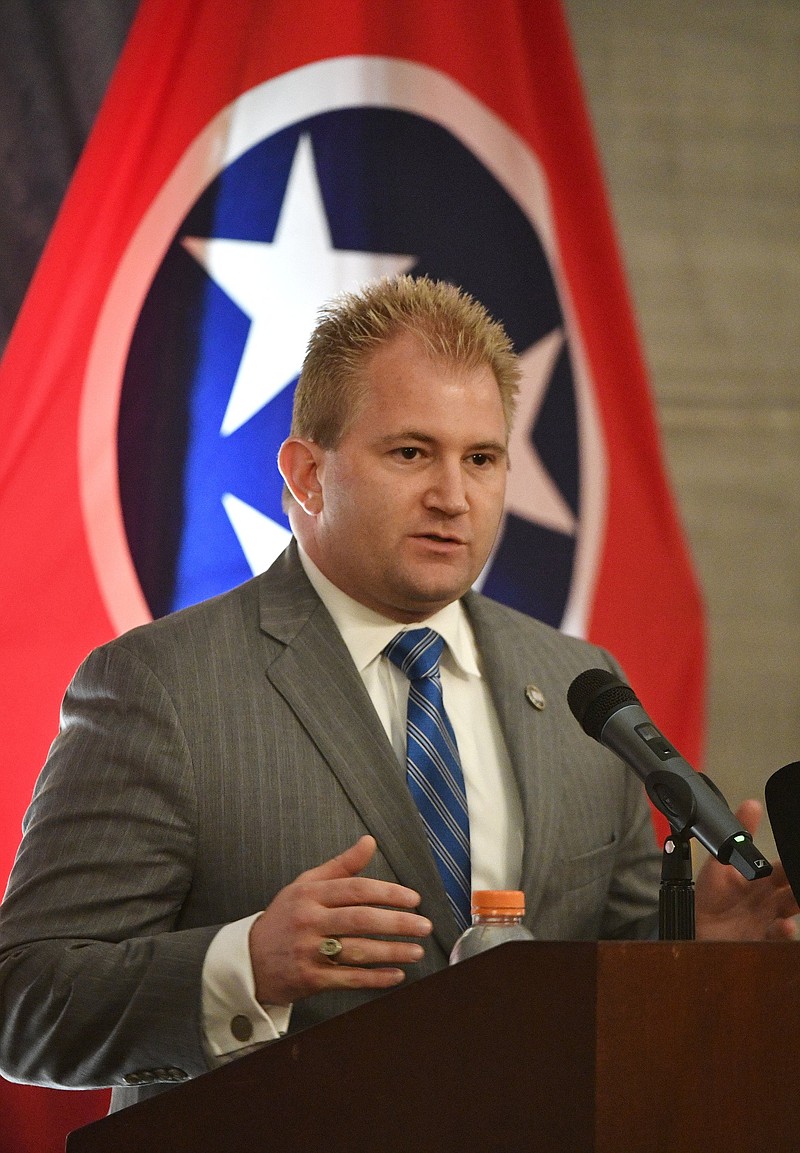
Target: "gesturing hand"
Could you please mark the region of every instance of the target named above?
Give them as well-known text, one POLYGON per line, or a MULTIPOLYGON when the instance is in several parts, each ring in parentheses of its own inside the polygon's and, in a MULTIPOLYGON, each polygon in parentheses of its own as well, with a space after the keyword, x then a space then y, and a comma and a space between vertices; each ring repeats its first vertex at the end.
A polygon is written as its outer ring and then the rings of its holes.
POLYGON ((359 876, 376 852, 376 842, 372 836, 365 836, 338 856, 302 874, 280 892, 252 925, 249 942, 257 999, 264 1004, 286 1005, 327 988, 389 988, 404 980, 404 971, 396 966, 417 961, 424 955, 421 944, 389 940, 375 940, 378 935, 426 938, 433 928, 429 920, 411 911, 420 903, 419 893, 400 885, 359 876), (318 951, 325 937, 341 938, 343 949, 333 964, 318 951))
MULTIPOLYGON (((798 932, 793 918, 799 911, 781 863, 775 861, 773 872, 769 877, 749 882, 732 867, 710 858, 698 874, 696 886, 696 919, 698 940, 779 940, 794 939, 798 932)), ((747 800, 737 809, 736 816, 743 827, 754 836, 762 814, 761 805, 754 800, 747 800)))

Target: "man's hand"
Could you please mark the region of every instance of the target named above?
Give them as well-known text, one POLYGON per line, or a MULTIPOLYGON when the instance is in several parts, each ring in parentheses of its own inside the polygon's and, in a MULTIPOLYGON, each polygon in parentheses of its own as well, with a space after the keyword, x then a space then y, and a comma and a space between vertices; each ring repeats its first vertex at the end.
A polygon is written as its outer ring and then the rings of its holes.
POLYGON ((433 930, 430 920, 411 912, 420 902, 419 894, 401 885, 357 876, 369 863, 377 848, 373 836, 362 836, 358 842, 333 859, 300 875, 297 879, 280 891, 251 927, 249 944, 257 999, 264 1004, 285 1005, 325 989, 389 988, 403 981, 405 974, 397 965, 418 961, 424 954, 421 944, 371 939, 380 935, 425 938, 433 930), (333 964, 319 953, 319 946, 325 937, 338 937, 344 947, 333 964))
MULTIPOLYGON (((700 869, 696 884, 696 937, 703 940, 791 940, 797 936, 797 926, 792 919, 799 911, 781 863, 775 862, 771 876, 753 881, 746 880, 732 867, 711 859, 700 869)), ((754 836, 762 815, 762 807, 756 800, 742 802, 735 815, 744 828, 754 836)))

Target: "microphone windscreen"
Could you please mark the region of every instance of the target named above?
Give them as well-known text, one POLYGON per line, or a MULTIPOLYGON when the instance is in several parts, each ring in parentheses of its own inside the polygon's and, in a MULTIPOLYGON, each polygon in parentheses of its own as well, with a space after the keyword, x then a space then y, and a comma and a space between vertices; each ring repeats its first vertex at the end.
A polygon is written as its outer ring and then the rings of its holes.
POLYGON ((567 695, 568 704, 575 718, 587 734, 594 739, 599 741, 604 726, 610 715, 622 706, 639 702, 633 690, 610 671, 605 669, 594 668, 586 670, 577 676, 570 685, 567 695))
POLYGON ((800 762, 793 762, 776 771, 768 780, 765 786, 765 796, 768 814, 779 856, 796 900, 800 903, 800 762))

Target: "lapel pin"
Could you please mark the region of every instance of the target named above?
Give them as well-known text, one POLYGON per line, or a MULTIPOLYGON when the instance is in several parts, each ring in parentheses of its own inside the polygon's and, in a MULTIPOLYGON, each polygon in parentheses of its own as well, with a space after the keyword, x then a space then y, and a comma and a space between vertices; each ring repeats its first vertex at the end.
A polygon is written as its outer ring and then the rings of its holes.
POLYGON ((525 689, 525 695, 530 704, 539 711, 545 709, 545 697, 541 690, 535 684, 528 684, 525 689))

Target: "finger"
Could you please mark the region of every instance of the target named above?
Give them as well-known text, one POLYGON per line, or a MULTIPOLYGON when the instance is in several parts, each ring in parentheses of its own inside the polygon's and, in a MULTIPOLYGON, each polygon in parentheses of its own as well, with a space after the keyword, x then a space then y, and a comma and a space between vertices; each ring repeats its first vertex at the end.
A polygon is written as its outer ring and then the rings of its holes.
POLYGON ((315 991, 334 989, 389 989, 401 983, 407 978, 403 969, 391 967, 365 967, 334 964, 318 970, 322 976, 315 991))
POLYGON ((416 891, 398 884, 357 876, 373 858, 377 848, 375 838, 370 835, 364 835, 356 843, 334 858, 299 875, 295 883, 304 884, 324 882, 344 882, 339 886, 331 885, 314 895, 320 903, 330 906, 349 904, 380 904, 405 908, 414 908, 420 903, 421 897, 416 891))
MULTIPOLYGON (((405 960, 373 965, 346 964, 338 960, 332 963, 309 944, 308 948, 296 953, 288 970, 274 975, 271 983, 265 986, 268 996, 265 1003, 290 1004, 304 998, 329 989, 386 989, 401 983, 405 978, 405 971, 397 966, 402 963, 410 963, 405 960)), ((262 1000, 257 983, 256 994, 258 999, 262 1000)))
MULTIPOLYGON (((342 951, 332 962, 335 966, 391 966, 416 963, 424 957, 424 950, 422 946, 412 942, 376 940, 367 938, 341 937, 342 951)), ((325 958, 321 958, 325 963, 329 963, 325 958)))
POLYGON ((350 907, 333 907, 320 916, 318 922, 320 934, 339 937, 354 936, 427 937, 432 931, 433 926, 429 919, 418 914, 394 909, 375 908, 370 905, 350 907))
POLYGON ((783 910, 783 915, 788 917, 795 916, 800 912, 800 908, 793 888, 780 861, 774 861, 773 866, 773 873, 769 879, 772 881, 776 893, 780 899, 783 910))
POLYGON ((309 896, 321 907, 328 908, 369 905, 405 909, 415 909, 419 904, 421 899, 419 893, 414 890, 393 882, 361 877, 351 877, 312 883, 298 889, 309 896))
POLYGON ((298 879, 309 880, 319 880, 332 879, 356 876, 367 866, 374 856, 377 846, 375 838, 370 835, 364 835, 354 844, 335 857, 317 866, 302 873, 298 879))
POLYGON ((763 817, 763 806, 756 800, 751 798, 744 801, 739 805, 736 811, 736 818, 747 832, 754 838, 763 817))
POLYGON ((792 918, 782 918, 774 921, 769 927, 766 933, 766 939, 771 940, 784 941, 788 940, 792 941, 797 939, 798 935, 798 927, 796 921, 792 918))

